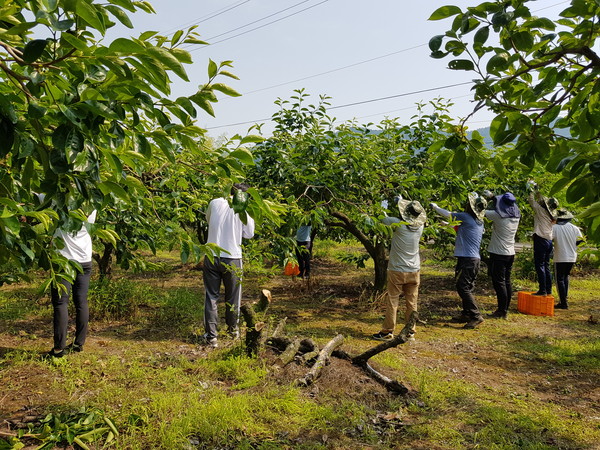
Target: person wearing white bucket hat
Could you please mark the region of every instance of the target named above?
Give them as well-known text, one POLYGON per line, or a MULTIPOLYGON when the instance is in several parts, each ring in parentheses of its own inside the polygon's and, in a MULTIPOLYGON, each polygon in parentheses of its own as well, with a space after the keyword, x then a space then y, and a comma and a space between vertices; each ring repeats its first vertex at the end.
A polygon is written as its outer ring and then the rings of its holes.
MULTIPOLYGON (((404 294, 406 307, 405 312, 405 323, 410 317, 411 313, 417 311, 418 290, 420 283, 420 265, 419 242, 422 235, 426 218, 425 210, 418 201, 411 201, 399 199, 397 203, 400 218, 394 217, 385 217, 382 222, 387 225, 396 224, 392 237, 387 274, 387 290, 385 316, 381 331, 371 336, 374 340, 392 340, 396 324, 396 319, 400 293, 404 294)), ((414 338, 414 327, 410 336, 414 338)))
POLYGON ((577 259, 577 246, 583 242, 583 235, 579 227, 572 224, 571 221, 574 217, 573 214, 566 210, 558 210, 557 217, 557 222, 553 227, 554 256, 556 283, 559 296, 559 303, 555 305, 555 309, 568 309, 568 299, 569 277, 571 270, 577 259))
POLYGON ((554 198, 543 197, 539 191, 537 185, 533 180, 527 181, 527 187, 531 190, 528 199, 534 213, 534 228, 533 239, 534 261, 535 268, 538 280, 539 290, 532 295, 546 296, 552 294, 552 278, 550 268, 550 258, 553 248, 553 225, 556 221, 556 212, 558 208, 558 201, 554 198))
POLYGON ((440 215, 444 217, 449 217, 462 223, 458 227, 454 255, 457 259, 455 271, 456 285, 457 292, 462 300, 462 312, 457 316, 452 318, 452 322, 465 323, 464 329, 474 329, 484 321, 483 317, 472 293, 476 278, 479 272, 481 259, 480 254, 480 247, 484 229, 483 219, 487 202, 483 197, 475 193, 469 193, 466 207, 464 212, 451 212, 441 208, 436 203, 431 203, 431 207, 440 215))

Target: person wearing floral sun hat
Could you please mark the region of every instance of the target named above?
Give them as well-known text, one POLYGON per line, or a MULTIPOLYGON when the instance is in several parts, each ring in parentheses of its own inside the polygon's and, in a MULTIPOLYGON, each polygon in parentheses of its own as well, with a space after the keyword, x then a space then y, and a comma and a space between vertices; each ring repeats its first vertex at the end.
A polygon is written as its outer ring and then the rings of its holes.
POLYGON ((568 309, 568 299, 569 277, 571 270, 577 259, 577 246, 583 242, 583 236, 580 228, 572 224, 573 214, 566 210, 558 210, 557 217, 557 222, 553 227, 554 256, 556 283, 559 296, 559 303, 555 305, 555 309, 568 309))
POLYGON ((454 255, 457 259, 455 271, 456 289, 462 301, 462 312, 457 316, 452 318, 452 322, 465 323, 464 329, 474 329, 484 321, 483 317, 472 293, 475 281, 480 269, 480 249, 484 228, 483 222, 487 201, 481 196, 475 193, 469 193, 464 212, 451 212, 441 208, 436 203, 431 203, 431 207, 441 216, 448 217, 461 222, 457 230, 455 249, 454 255))
POLYGON ((515 196, 509 192, 499 195, 491 196, 493 208, 485 210, 485 217, 492 221, 492 231, 488 249, 490 256, 489 264, 492 282, 497 298, 497 309, 487 317, 506 319, 512 295, 511 273, 515 255, 515 238, 521 215, 515 196))
MULTIPOLYGON (((394 217, 384 217, 383 223, 390 226, 396 223, 392 237, 387 274, 387 283, 388 293, 386 297, 386 306, 384 322, 380 332, 373 334, 372 338, 378 340, 391 340, 396 326, 396 318, 400 294, 403 293, 405 298, 405 323, 410 317, 411 313, 417 311, 418 290, 420 283, 420 265, 419 242, 422 235, 426 218, 425 210, 418 201, 411 201, 398 199, 397 204, 400 218, 394 217)), ((410 337, 414 339, 414 327, 410 337)))
POLYGON ((528 199, 534 213, 533 247, 534 253, 534 263, 539 287, 538 291, 532 294, 540 296, 551 295, 552 291, 552 278, 550 268, 550 258, 553 248, 553 225, 556 221, 557 210, 559 205, 557 200, 553 197, 549 198, 541 195, 535 182, 531 180, 527 182, 527 186, 530 192, 528 199))

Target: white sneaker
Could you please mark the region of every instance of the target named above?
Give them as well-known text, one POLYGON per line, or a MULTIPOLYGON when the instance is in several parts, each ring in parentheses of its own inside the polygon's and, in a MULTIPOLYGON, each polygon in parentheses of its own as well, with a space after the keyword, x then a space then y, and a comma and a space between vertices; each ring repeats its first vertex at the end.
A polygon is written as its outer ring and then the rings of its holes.
POLYGON ((214 338, 208 338, 207 334, 203 334, 200 340, 200 345, 204 346, 208 346, 212 348, 217 348, 218 346, 218 341, 216 337, 214 338))

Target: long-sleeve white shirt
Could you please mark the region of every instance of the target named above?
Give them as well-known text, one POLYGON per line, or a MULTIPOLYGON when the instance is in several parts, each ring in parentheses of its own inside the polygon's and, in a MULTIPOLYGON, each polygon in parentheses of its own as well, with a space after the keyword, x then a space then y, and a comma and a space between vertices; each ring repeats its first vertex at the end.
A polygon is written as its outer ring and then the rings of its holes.
POLYGON ((520 219, 518 218, 509 217, 503 218, 494 210, 485 210, 485 217, 493 221, 491 238, 488 247, 488 251, 495 254, 508 256, 515 255, 515 235, 516 235, 520 219))
POLYGON ((217 198, 210 202, 206 212, 206 216, 209 224, 207 243, 216 244, 224 250, 215 256, 233 259, 242 259, 242 253, 241 244, 243 238, 251 239, 254 235, 255 224, 253 219, 247 215, 247 224, 243 224, 238 214, 236 214, 225 198, 217 198))
POLYGON ((540 204, 535 198, 534 193, 530 193, 528 200, 534 212, 534 233, 538 236, 545 239, 549 240, 553 240, 553 234, 552 229, 554 221, 550 214, 545 207, 540 204))

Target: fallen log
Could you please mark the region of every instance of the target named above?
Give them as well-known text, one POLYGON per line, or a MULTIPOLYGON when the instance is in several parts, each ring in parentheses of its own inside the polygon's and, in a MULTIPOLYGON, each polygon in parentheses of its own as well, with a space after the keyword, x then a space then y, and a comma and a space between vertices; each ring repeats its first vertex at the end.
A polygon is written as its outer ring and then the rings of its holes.
POLYGON ((297 382, 300 386, 307 386, 311 385, 314 381, 318 377, 330 358, 333 351, 339 346, 343 343, 344 335, 338 334, 335 338, 330 341, 319 353, 317 360, 308 373, 304 377, 299 379, 297 382))
POLYGON ((390 348, 406 343, 410 337, 412 329, 418 319, 417 313, 413 312, 405 326, 398 335, 389 341, 385 341, 361 354, 352 358, 352 363, 360 366, 368 361, 372 357, 390 348))
POLYGON ((291 339, 287 337, 282 336, 280 337, 271 337, 267 339, 266 344, 282 352, 292 343, 291 339))
POLYGON ((299 364, 305 365, 307 364, 314 359, 317 358, 320 352, 317 348, 316 350, 310 351, 297 356, 296 359, 299 364))
POLYGON ((390 348, 395 347, 408 341, 410 337, 412 328, 418 320, 418 314, 413 312, 405 326, 398 335, 391 340, 382 343, 351 359, 353 364, 361 368, 371 377, 392 392, 404 395, 408 392, 408 388, 400 382, 393 380, 378 372, 373 367, 369 365, 368 360, 372 357, 390 348))
POLYGON ((284 317, 277 325, 273 332, 271 336, 273 338, 278 337, 283 334, 284 329, 287 321, 287 317, 284 317))
POLYGON ((297 338, 290 343, 287 347, 279 356, 275 364, 280 367, 283 367, 293 360, 300 347, 301 340, 297 338))

